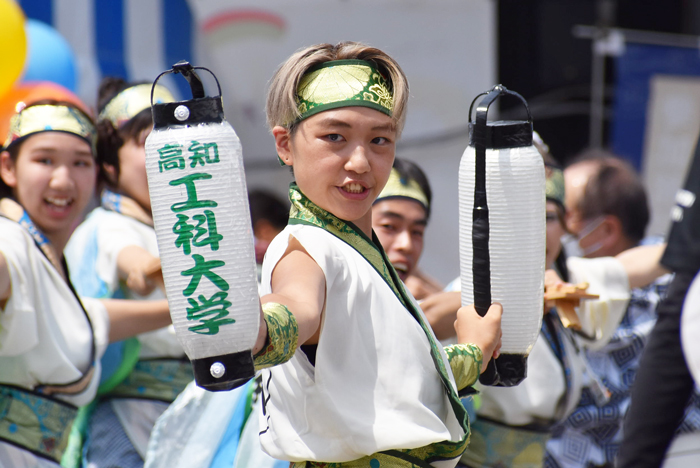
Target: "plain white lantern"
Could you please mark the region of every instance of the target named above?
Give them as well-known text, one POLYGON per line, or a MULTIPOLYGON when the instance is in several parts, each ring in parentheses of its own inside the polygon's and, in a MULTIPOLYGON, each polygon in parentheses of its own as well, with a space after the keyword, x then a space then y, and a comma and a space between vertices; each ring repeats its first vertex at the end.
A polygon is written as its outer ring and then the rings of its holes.
POLYGON ((203 87, 193 67, 186 63, 178 63, 169 72, 181 73, 190 82, 194 98, 188 101, 153 105, 154 128, 146 140, 146 165, 154 223, 157 236, 163 274, 172 319, 178 339, 192 362, 197 384, 210 390, 227 390, 243 384, 254 375, 252 351, 258 332, 260 312, 252 229, 240 141, 231 125, 225 121, 221 96, 205 97, 203 87))
POLYGON ((691 374, 696 382, 700 382, 700 341, 697 339, 700 334, 700 274, 696 274, 695 278, 690 285, 683 302, 681 318, 681 342, 684 355, 691 374))
POLYGON ((546 241, 545 210, 545 171, 542 157, 532 144, 532 121, 487 122, 486 113, 490 104, 502 94, 515 94, 497 85, 482 101, 477 108, 476 120, 470 126, 470 142, 461 159, 459 174, 459 210, 461 284, 463 305, 475 303, 475 282, 473 225, 475 213, 485 207, 475 207, 476 164, 479 140, 485 157, 484 163, 486 198, 486 215, 488 219, 488 264, 485 272, 480 266, 482 281, 485 275, 486 287, 480 286, 482 294, 486 293, 488 303, 499 302, 503 307, 501 356, 493 362, 501 375, 498 385, 509 386, 518 384, 526 376, 526 360, 539 334, 543 312, 544 274, 546 241), (490 302, 487 294, 490 284, 490 302))

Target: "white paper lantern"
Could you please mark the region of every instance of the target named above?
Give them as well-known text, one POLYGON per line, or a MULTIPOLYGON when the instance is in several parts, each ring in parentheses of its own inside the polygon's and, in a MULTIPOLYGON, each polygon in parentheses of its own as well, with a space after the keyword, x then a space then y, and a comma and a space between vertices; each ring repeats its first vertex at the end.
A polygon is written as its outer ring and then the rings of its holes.
POLYGON ((545 170, 542 158, 532 143, 532 121, 487 122, 486 117, 489 105, 502 94, 515 94, 498 85, 482 100, 477 109, 476 121, 470 125, 470 144, 462 156, 459 173, 460 253, 462 299, 463 305, 475 303, 480 314, 484 314, 490 303, 499 302, 503 305, 501 355, 482 376, 481 383, 504 386, 516 385, 526 377, 526 360, 539 334, 543 311, 544 275, 546 241, 545 210, 545 170), (487 264, 475 267, 474 254, 475 213, 487 219, 487 264), (486 197, 475 205, 475 191, 477 183, 477 156, 482 151, 486 197))
POLYGON ((231 125, 225 121, 221 96, 205 97, 203 87, 193 67, 187 63, 178 63, 169 72, 181 73, 191 84, 193 100, 153 105, 154 128, 146 140, 146 165, 153 216, 171 315, 178 339, 192 363, 197 384, 210 390, 228 390, 244 383, 254 376, 252 350, 258 334, 260 311, 252 229, 240 141, 231 125))
POLYGON ((690 285, 683 302, 681 318, 681 342, 683 351, 687 365, 695 382, 700 382, 700 340, 697 339, 700 335, 700 274, 697 274, 690 285))

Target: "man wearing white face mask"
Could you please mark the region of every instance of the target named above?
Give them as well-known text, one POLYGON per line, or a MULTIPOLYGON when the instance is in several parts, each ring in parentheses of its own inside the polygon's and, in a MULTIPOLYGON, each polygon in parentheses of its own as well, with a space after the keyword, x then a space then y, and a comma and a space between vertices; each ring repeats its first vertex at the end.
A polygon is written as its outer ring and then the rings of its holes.
MULTIPOLYGON (((584 388, 578 407, 554 432, 554 437, 547 445, 546 467, 612 467, 622 439, 622 422, 630 400, 630 391, 643 347, 656 320, 656 306, 666 289, 671 276, 667 275, 645 287, 633 289, 629 305, 617 329, 608 343, 601 349, 586 352, 592 369, 608 394, 603 396, 589 388, 584 388)), ((565 244, 568 255, 592 258, 618 255, 642 242, 649 217, 646 193, 638 175, 629 164, 607 152, 595 151, 585 154, 565 170, 566 202, 570 210, 567 216, 567 227, 572 234, 565 244)), ((693 409, 696 422, 700 413, 697 403, 693 409)))
POLYGON ((630 165, 617 157, 601 152, 596 152, 566 168, 564 172, 567 195, 567 206, 571 208, 567 216, 567 228, 578 240, 581 256, 591 258, 616 255, 639 244, 642 239, 649 220, 649 212, 645 190, 638 175, 630 165))

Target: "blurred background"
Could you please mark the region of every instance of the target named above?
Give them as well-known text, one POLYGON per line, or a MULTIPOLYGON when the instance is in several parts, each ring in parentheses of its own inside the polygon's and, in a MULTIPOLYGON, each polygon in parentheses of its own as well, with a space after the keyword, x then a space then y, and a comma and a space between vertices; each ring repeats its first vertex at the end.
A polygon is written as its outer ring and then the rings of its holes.
MULTIPOLYGON (((409 0, 23 0, 0 0, 0 52, 6 58, 0 84, 0 133, 6 134, 8 118, 18 101, 44 97, 81 98, 89 107, 95 104, 98 84, 103 76, 116 75, 131 81, 150 81, 181 59, 213 70, 221 83, 226 115, 242 140, 249 188, 267 188, 285 197, 291 174, 277 165, 273 142, 265 125, 264 102, 267 82, 278 65, 296 49, 318 42, 362 41, 385 50, 399 61, 409 78, 411 90, 407 125, 396 154, 422 165, 434 188, 434 206, 421 267, 444 284, 458 275, 457 176, 460 157, 468 142, 469 105, 478 94, 499 83, 519 93, 528 101, 535 127, 562 165, 586 147, 606 147, 630 161, 642 172, 652 200, 652 220, 648 235, 664 235, 668 227, 668 215, 700 130, 700 2, 693 0, 409 0), (11 14, 18 6, 24 17, 11 14)), ((489 113, 490 119, 520 119, 526 116, 521 104, 505 100, 489 113)), ((190 98, 185 79, 170 74, 163 82, 182 99, 190 98)))

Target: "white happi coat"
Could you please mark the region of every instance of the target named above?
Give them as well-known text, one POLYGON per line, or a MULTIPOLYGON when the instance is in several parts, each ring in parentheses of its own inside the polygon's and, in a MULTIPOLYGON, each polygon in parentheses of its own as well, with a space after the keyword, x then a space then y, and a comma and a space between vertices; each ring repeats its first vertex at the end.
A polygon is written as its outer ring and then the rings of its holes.
MULTIPOLYGON (((261 294, 271 293, 271 273, 286 250, 290 236, 295 237, 323 271, 326 281, 326 302, 314 367, 300 349, 287 363, 263 371, 264 407, 260 423, 262 447, 274 458, 296 461, 346 462, 389 449, 422 447, 438 441, 459 441, 465 435, 455 416, 431 356, 428 339, 417 320, 412 317, 383 278, 359 252, 319 226, 289 225, 274 240, 267 251, 262 273, 261 294)), ((454 380, 446 354, 440 352, 453 386, 454 380)), ((447 462, 453 467, 457 460, 447 462)))
MULTIPOLYGON (((99 360, 108 342, 109 321, 107 312, 98 300, 84 299, 85 312, 65 281, 37 246, 29 233, 15 222, 0 216, 0 251, 6 260, 11 280, 12 294, 0 313, 0 383, 32 390, 41 385, 51 384, 56 385, 71 383, 79 380, 94 364, 94 374, 89 384, 82 392, 70 395, 57 393, 52 396, 75 406, 86 405, 94 398, 100 376, 99 360), (95 348, 94 362, 91 362, 93 339, 95 348)), ((0 466, 57 466, 51 462, 4 442, 0 442, 0 466)))
POLYGON ((103 305, 99 301, 87 299, 83 300, 88 317, 65 281, 37 246, 27 231, 18 224, 0 216, 0 249, 7 262, 11 280, 12 293, 0 315, 0 382, 29 389, 46 384, 65 384, 79 380, 90 367, 91 352, 94 333, 95 351, 95 377, 83 392, 73 395, 55 394, 56 398, 76 406, 85 405, 93 399, 99 379, 99 359, 108 342, 109 319, 103 305))

